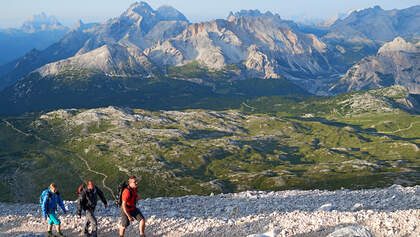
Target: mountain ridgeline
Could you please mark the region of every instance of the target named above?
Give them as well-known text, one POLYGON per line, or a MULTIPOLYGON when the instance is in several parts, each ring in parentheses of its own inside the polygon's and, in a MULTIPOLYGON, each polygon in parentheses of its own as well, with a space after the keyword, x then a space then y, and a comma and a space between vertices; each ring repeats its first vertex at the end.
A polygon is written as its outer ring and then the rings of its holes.
MULTIPOLYGON (((136 2, 119 16, 99 24, 85 24, 81 22, 55 43, 43 50, 32 50, 22 57, 0 67, 0 114, 16 114, 25 112, 73 107, 78 108, 91 108, 112 105, 151 109, 172 109, 204 106, 230 108, 229 102, 252 98, 257 96, 303 94, 331 95, 352 90, 367 89, 396 85, 401 85, 414 95, 419 93, 418 43, 420 35, 419 5, 401 10, 386 11, 378 7, 356 11, 322 28, 323 34, 311 34, 295 23, 270 12, 262 13, 257 10, 245 10, 230 14, 227 18, 191 24, 182 13, 170 6, 163 6, 155 10, 144 2, 136 2), (365 63, 371 60, 377 61, 374 72, 362 72, 373 67, 365 63), (394 50, 386 50, 391 43, 394 50), (399 46, 410 43, 410 48, 399 46), (251 89, 257 84, 256 90, 251 89), (394 68, 391 73, 388 68, 394 68)), ((26 30, 35 31, 39 28, 24 25, 26 30)))

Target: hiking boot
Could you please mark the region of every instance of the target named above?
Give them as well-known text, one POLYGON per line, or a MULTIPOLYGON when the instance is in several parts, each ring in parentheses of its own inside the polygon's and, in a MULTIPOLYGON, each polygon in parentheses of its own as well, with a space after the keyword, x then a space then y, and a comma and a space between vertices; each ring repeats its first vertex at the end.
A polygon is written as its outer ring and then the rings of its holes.
POLYGON ((61 232, 60 232, 55 236, 60 237, 67 237, 61 232))
POLYGON ((47 233, 47 237, 55 237, 55 235, 51 232, 53 231, 48 231, 47 233))
POLYGON ((139 237, 146 237, 146 235, 144 234, 140 234, 139 237))

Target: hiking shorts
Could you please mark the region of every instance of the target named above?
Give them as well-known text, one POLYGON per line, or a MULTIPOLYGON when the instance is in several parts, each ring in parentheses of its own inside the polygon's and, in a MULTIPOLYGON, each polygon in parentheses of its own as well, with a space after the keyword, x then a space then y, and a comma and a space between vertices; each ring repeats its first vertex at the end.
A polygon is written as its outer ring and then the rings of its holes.
MULTIPOLYGON (((136 208, 133 210, 128 212, 133 218, 140 222, 143 219, 145 219, 143 215, 139 209, 137 208, 136 208)), ((130 225, 130 223, 129 219, 122 209, 121 210, 121 225, 124 227, 126 227, 130 225)))
POLYGON ((54 213, 50 213, 48 216, 48 221, 49 225, 53 225, 52 224, 56 225, 60 225, 61 223, 56 214, 54 213))

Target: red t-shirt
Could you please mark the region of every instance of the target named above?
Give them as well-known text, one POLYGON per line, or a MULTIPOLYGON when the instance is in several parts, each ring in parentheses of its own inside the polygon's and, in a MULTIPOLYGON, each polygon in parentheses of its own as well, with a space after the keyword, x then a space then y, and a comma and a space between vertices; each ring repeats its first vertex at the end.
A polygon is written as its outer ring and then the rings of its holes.
POLYGON ((138 193, 138 189, 137 188, 133 189, 131 189, 131 196, 130 193, 130 189, 129 191, 127 187, 123 192, 122 195, 122 201, 125 202, 126 202, 127 209, 128 211, 132 211, 135 210, 136 206, 137 197, 138 193))

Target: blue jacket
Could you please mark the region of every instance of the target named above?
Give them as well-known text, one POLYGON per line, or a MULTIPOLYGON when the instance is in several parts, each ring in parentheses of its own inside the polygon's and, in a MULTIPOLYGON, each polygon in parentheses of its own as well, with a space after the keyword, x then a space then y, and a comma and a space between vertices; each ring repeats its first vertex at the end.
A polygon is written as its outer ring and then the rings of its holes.
POLYGON ((55 213, 55 212, 57 209, 57 204, 59 205, 64 212, 66 212, 66 210, 63 202, 60 195, 52 192, 48 189, 43 192, 47 192, 42 201, 42 210, 44 218, 45 218, 51 213, 55 213))

